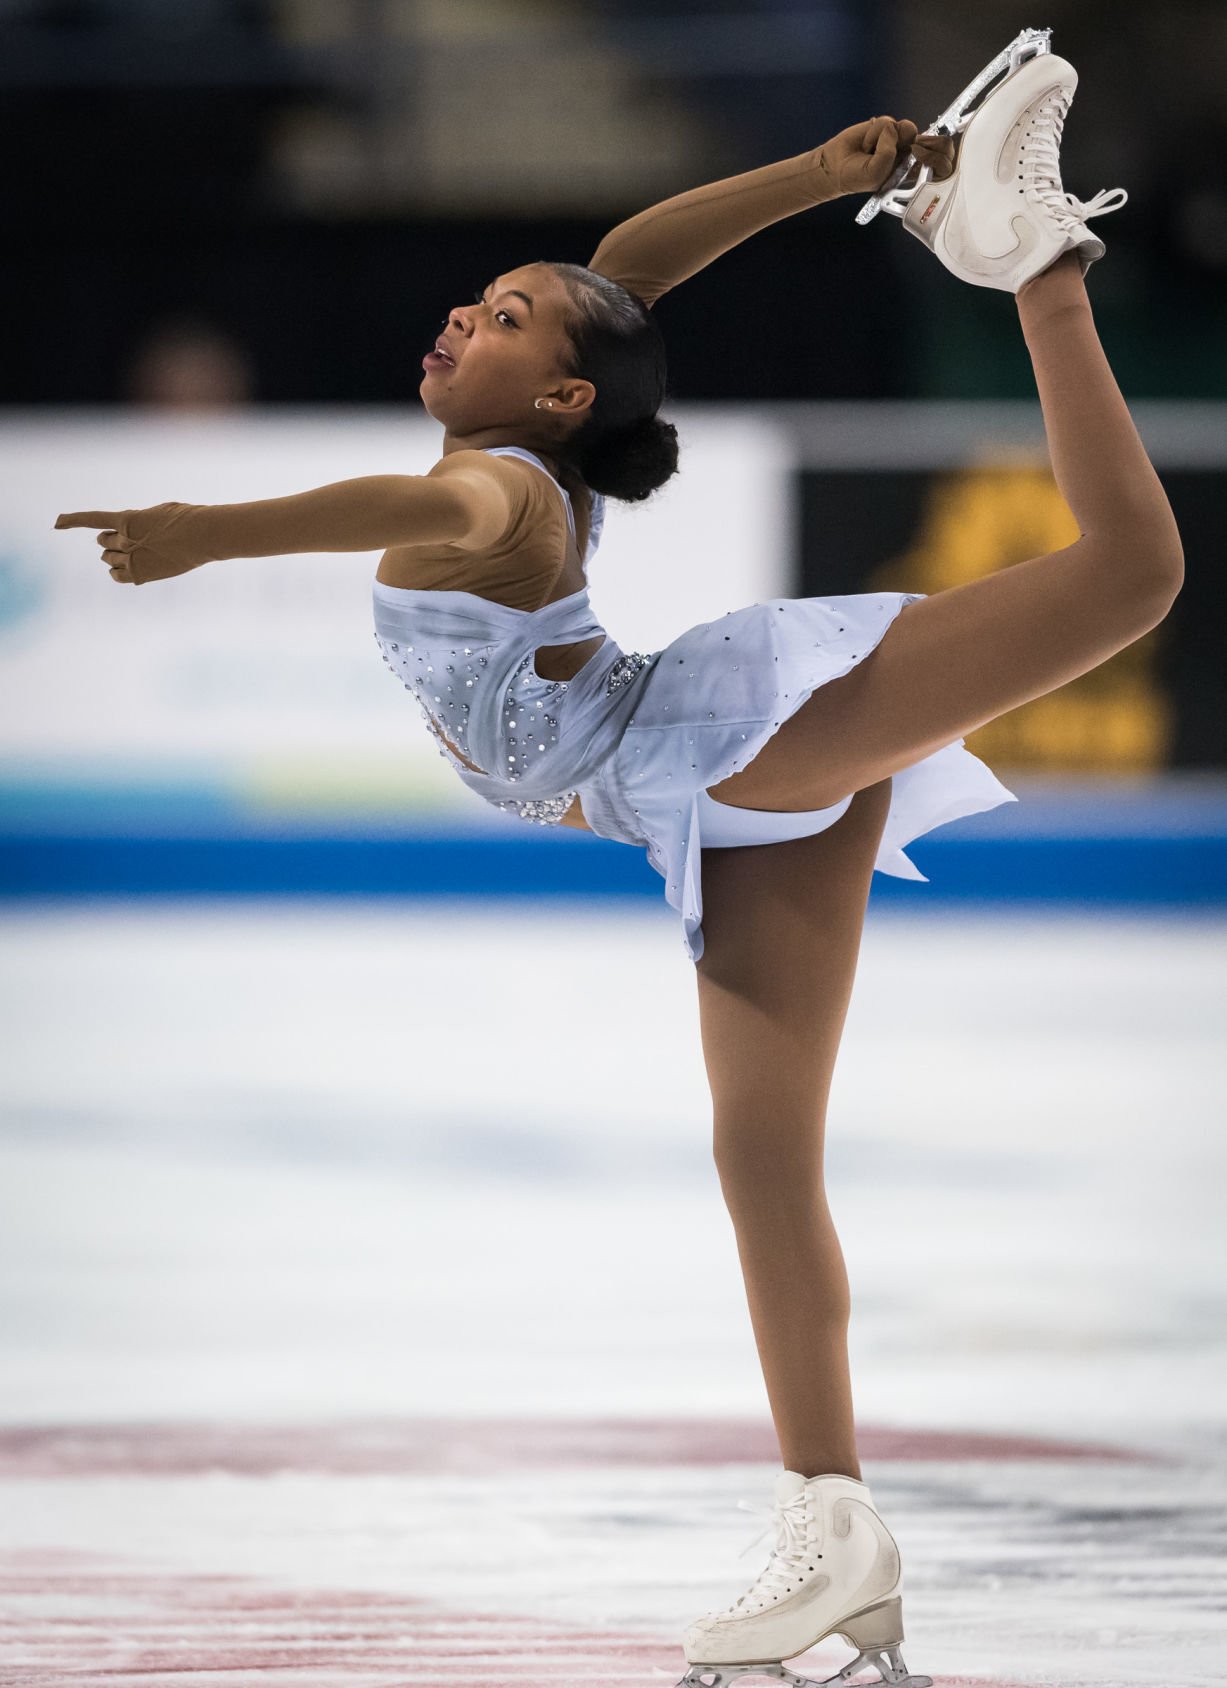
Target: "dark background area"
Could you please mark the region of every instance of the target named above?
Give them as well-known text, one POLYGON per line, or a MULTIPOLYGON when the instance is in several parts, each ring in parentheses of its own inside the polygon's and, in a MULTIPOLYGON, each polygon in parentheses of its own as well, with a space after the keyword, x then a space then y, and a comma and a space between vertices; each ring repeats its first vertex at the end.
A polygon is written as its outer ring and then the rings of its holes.
MULTIPOLYGON (((133 359, 153 326, 187 317, 229 336, 251 368, 251 396, 262 402, 402 402, 414 397, 420 352, 446 308, 502 269, 541 256, 586 260, 607 228, 661 196, 810 148, 848 124, 884 110, 926 124, 1028 20, 1014 4, 853 4, 851 0, 670 1, 664 8, 623 0, 558 7, 548 29, 524 5, 421 7, 409 0, 9 0, 0 10, 4 226, 9 235, 0 291, 0 398, 18 404, 117 402, 129 394, 133 359)), ((1087 199, 1100 187, 1128 186, 1129 206, 1100 225, 1111 256, 1093 275, 1092 297, 1124 389, 1137 396, 1222 396, 1227 378, 1227 199, 1221 169, 1227 145, 1227 7, 1206 3, 1154 6, 1049 0, 1043 20, 1083 77, 1062 148, 1064 185, 1087 199)), ((1030 370, 1008 296, 958 284, 890 218, 858 229, 853 201, 824 206, 765 232, 661 303, 678 399, 1031 394, 1030 370)))
MULTIPOLYGON (((1087 200, 1100 188, 1128 187, 1128 206, 1096 224, 1109 250, 1088 281, 1101 335, 1127 399, 1223 399, 1227 394, 1227 5, 1194 0, 1164 6, 1049 0, 1041 19, 1001 0, 909 6, 901 0, 573 0, 545 9, 510 0, 110 0, 0 0, 0 212, 8 239, 0 279, 0 401, 12 406, 416 403, 421 356, 448 308, 513 265, 545 257, 586 261, 611 226, 669 194, 809 149, 847 125, 884 111, 927 125, 1024 25, 1045 25, 1082 77, 1061 148, 1063 185, 1087 200)), ((660 302, 676 401, 1036 397, 1011 297, 959 283, 890 217, 858 228, 851 200, 795 216, 748 241, 660 302)), ((1170 762, 1227 764, 1227 584, 1219 561, 1227 494, 1225 474, 1181 470, 1163 474, 1186 540, 1187 583, 1155 658, 1176 712, 1170 762)), ((923 476, 807 476, 802 506, 825 513, 803 527, 801 591, 844 590, 905 544, 923 476)))

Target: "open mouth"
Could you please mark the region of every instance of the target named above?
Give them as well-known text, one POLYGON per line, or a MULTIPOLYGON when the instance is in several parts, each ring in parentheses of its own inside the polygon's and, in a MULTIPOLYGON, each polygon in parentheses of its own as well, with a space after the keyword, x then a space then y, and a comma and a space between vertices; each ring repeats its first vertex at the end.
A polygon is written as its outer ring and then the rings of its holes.
POLYGON ((425 368, 434 369, 455 368, 455 361, 443 346, 441 342, 437 342, 432 351, 427 353, 422 361, 425 368))

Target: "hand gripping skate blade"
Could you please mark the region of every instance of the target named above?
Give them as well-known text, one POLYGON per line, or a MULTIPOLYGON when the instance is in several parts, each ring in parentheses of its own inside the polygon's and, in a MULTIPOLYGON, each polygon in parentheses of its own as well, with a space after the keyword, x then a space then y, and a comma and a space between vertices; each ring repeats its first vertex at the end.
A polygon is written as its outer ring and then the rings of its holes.
MULTIPOLYGON (((928 133, 955 135, 962 133, 986 96, 998 82, 1012 74, 1024 63, 1051 50, 1051 29, 1025 29, 995 57, 930 126, 928 133)), ((918 162, 910 152, 907 158, 889 177, 879 193, 869 198, 856 216, 856 224, 867 226, 881 211, 902 218, 915 195, 930 179, 928 168, 921 168, 915 182, 901 186, 918 162)))

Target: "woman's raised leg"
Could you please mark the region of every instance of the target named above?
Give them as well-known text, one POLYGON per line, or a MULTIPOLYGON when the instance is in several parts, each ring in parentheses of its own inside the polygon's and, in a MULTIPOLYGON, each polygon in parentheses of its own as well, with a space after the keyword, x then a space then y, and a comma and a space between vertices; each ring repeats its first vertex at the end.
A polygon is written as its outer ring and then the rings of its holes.
POLYGON ((891 625, 877 648, 849 674, 820 688, 783 724, 748 766, 710 789, 713 796, 737 806, 778 810, 821 808, 899 771, 976 728, 1100 665, 1162 621, 1183 581, 1183 553, 1175 520, 1099 342, 1077 255, 1070 253, 1019 289, 1017 307, 1036 375, 1055 478, 1083 534, 1075 544, 910 604, 891 625))
POLYGON ((849 1285, 822 1178, 825 1109, 854 977, 870 880, 890 801, 890 780, 858 792, 841 820, 821 833, 783 843, 702 851, 704 951, 696 967, 704 1054, 714 1108, 714 1154, 724 1197, 733 1222, 751 1318, 784 1467, 808 1477, 832 1472, 859 1478, 848 1362, 849 1285))

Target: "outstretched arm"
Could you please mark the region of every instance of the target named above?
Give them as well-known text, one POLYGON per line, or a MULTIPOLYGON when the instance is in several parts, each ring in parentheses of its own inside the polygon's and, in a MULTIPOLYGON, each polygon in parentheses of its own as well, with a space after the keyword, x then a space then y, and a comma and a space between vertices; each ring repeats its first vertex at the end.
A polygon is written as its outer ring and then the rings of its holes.
POLYGON ((97 536, 113 580, 134 583, 169 578, 214 560, 311 552, 354 552, 383 550, 396 545, 448 543, 465 550, 478 550, 495 542, 506 529, 514 513, 506 479, 490 468, 490 459, 472 451, 445 456, 428 475, 384 475, 360 477, 287 497, 224 505, 166 503, 140 510, 71 512, 57 517, 56 528, 89 527, 104 529, 97 536))
POLYGON ((910 151, 941 180, 952 172, 953 139, 919 135, 912 121, 877 117, 846 129, 813 151, 676 195, 621 224, 605 237, 587 267, 622 284, 649 305, 737 244, 775 222, 844 194, 875 192, 910 151))

